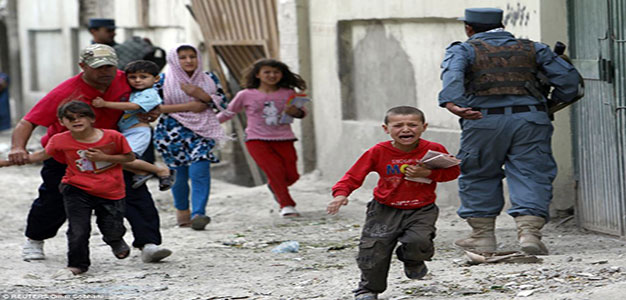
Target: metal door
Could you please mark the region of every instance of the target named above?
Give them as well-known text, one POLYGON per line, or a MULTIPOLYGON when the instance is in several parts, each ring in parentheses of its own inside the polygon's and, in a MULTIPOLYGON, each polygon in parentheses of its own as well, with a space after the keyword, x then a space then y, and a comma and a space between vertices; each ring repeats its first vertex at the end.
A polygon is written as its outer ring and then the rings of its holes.
POLYGON ((576 211, 579 224, 586 229, 620 236, 624 235, 623 205, 624 185, 624 122, 623 71, 615 72, 614 65, 623 64, 624 55, 615 55, 624 48, 616 47, 614 27, 623 28, 623 0, 604 0, 600 1, 570 0, 568 4, 569 8, 570 36, 570 55, 574 59, 574 63, 585 79, 586 91, 585 96, 573 109, 574 152, 578 189, 576 211), (622 93, 621 98, 616 92, 622 93))
POLYGON ((617 200, 618 204, 616 206, 621 224, 621 237, 626 236, 626 0, 613 0, 611 3, 611 14, 612 26, 611 26, 614 63, 614 83, 616 99, 616 116, 618 125, 619 159, 619 165, 621 172, 620 183, 620 193, 617 200))

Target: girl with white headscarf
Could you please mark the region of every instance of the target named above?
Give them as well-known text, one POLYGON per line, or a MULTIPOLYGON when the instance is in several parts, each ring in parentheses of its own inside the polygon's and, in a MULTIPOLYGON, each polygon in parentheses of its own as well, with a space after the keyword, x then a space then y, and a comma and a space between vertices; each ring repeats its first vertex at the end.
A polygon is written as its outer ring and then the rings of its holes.
POLYGON ((162 115, 155 130, 154 142, 157 150, 163 157, 168 166, 176 171, 176 180, 171 190, 174 198, 174 205, 177 210, 177 224, 182 227, 191 227, 196 230, 203 230, 210 220, 205 211, 210 191, 210 163, 218 162, 217 157, 212 153, 212 149, 221 141, 228 139, 209 105, 215 102, 220 109, 221 98, 216 94, 217 88, 212 78, 202 70, 202 61, 197 49, 190 44, 181 44, 171 49, 167 55, 168 69, 165 73, 165 78, 163 88, 163 104, 161 108, 162 115), (189 199, 191 195, 191 212, 189 208, 189 199), (191 179, 191 190, 189 185, 191 179))

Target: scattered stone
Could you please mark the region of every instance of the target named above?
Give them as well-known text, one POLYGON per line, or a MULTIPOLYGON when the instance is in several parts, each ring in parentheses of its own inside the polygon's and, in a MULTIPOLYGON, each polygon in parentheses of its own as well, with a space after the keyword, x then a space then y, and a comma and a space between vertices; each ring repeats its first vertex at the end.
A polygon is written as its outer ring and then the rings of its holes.
POLYGON ((518 295, 515 296, 522 297, 527 297, 531 295, 536 291, 533 290, 524 290, 526 291, 522 291, 516 294, 518 295))
POLYGON ((76 277, 76 275, 74 275, 72 271, 66 268, 64 268, 59 270, 54 274, 52 275, 52 279, 59 280, 68 280, 72 279, 76 277))
POLYGON ((336 251, 345 249, 349 247, 349 245, 341 245, 337 246, 333 246, 328 248, 327 251, 336 251))
POLYGON ((618 266, 612 266, 614 267, 610 267, 608 271, 610 273, 614 273, 622 271, 620 270, 622 269, 618 266))
POLYGON ((525 285, 521 285, 520 284, 519 289, 524 290, 529 290, 534 288, 536 286, 528 284, 527 284, 525 285))
POLYGON ((35 274, 29 273, 25 275, 22 277, 25 279, 41 279, 41 277, 35 274))

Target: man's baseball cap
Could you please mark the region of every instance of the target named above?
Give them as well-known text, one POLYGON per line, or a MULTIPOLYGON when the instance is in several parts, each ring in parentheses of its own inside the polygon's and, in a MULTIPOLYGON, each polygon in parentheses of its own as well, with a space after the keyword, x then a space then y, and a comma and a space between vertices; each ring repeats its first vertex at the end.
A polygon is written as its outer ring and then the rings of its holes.
POLYGON ((114 19, 102 18, 91 18, 90 20, 89 18, 88 28, 98 28, 103 27, 111 29, 115 29, 116 28, 114 19))
POLYGON ((499 24, 502 22, 503 10, 496 8, 466 8, 465 11, 464 16, 457 19, 468 23, 477 24, 499 24))
POLYGON ((114 49, 108 45, 95 43, 97 44, 92 44, 81 50, 79 58, 79 63, 83 63, 87 64, 90 68, 97 68, 102 66, 109 65, 117 66, 118 62, 118 58, 114 49))

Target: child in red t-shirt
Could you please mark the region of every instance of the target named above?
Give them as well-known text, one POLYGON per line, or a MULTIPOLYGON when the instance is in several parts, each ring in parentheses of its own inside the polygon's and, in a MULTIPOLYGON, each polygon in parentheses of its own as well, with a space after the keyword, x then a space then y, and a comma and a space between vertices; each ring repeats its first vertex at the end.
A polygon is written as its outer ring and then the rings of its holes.
MULTIPOLYGON (((29 155, 29 163, 42 161, 51 157, 68 166, 60 187, 69 223, 67 234, 68 242, 68 268, 74 275, 86 272, 90 264, 88 247, 91 227, 91 214, 95 209, 96 221, 106 243, 110 245, 115 256, 119 259, 127 258, 131 250, 122 237, 126 230, 123 224, 125 189, 121 164, 135 159, 131 149, 123 135, 115 130, 97 129, 92 126, 95 121, 95 114, 88 104, 80 101, 70 101, 60 106, 57 113, 60 123, 69 130, 52 136, 44 150, 29 155)), ((9 166, 9 161, 1 161, 0 166, 9 166)))
POLYGON ((448 153, 444 146, 420 138, 427 126, 423 112, 416 108, 407 106, 399 106, 388 110, 384 120, 383 129, 393 139, 378 144, 366 151, 350 169, 332 188, 334 199, 328 204, 327 211, 330 215, 337 213, 341 206, 348 203, 347 197, 362 184, 366 176, 371 172, 379 173, 380 178, 373 193, 374 199, 368 203, 366 218, 359 244, 357 263, 361 271, 361 280, 358 287, 355 291, 356 299, 377 299, 377 295, 385 290, 392 253, 395 247, 398 259, 404 262, 404 272, 409 279, 422 279, 428 271, 423 261, 431 259, 434 254, 435 223, 438 216, 438 209, 435 203, 435 194, 436 182, 444 182, 456 179, 460 173, 459 167, 455 166, 443 169, 429 169, 418 161, 430 150, 448 153), (420 183, 404 178, 428 178, 432 183, 420 183), (402 244, 396 248, 397 241, 402 244))

